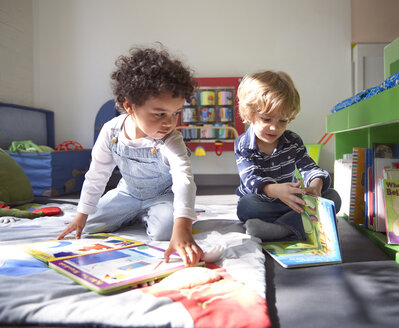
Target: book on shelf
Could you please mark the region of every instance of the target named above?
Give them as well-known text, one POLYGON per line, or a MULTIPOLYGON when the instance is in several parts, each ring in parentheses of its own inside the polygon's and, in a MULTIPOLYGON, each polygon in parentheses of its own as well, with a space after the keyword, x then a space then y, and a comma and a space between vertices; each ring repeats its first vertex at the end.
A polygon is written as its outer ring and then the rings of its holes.
POLYGON ((374 158, 374 187, 375 193, 374 191, 375 201, 375 230, 379 232, 385 232, 385 219, 384 202, 383 195, 384 193, 382 181, 384 178, 384 170, 393 168, 397 164, 399 164, 399 159, 391 158, 374 158))
POLYGON ((364 189, 364 182, 365 160, 365 152, 366 148, 357 147, 353 147, 352 156, 352 168, 351 187, 350 200, 349 221, 355 224, 364 224, 365 214, 364 189))
POLYGON ((336 215, 341 216, 348 218, 350 214, 350 207, 351 187, 352 165, 352 154, 346 154, 343 159, 339 159, 334 161, 334 189, 338 192, 341 197, 342 202, 340 212, 336 215))
POLYGON ((384 179, 398 179, 399 181, 399 165, 396 165, 395 163, 395 167, 389 168, 385 168, 383 172, 383 175, 384 179))
POLYGON ((374 227, 375 231, 380 232, 386 232, 385 217, 384 207, 383 200, 383 191, 382 182, 384 173, 384 169, 393 168, 399 164, 399 144, 387 143, 372 143, 373 159, 373 194, 374 214, 373 212, 374 220, 374 227))
POLYGON ((374 215, 373 188, 373 163, 372 148, 366 148, 365 155, 365 172, 364 176, 365 184, 365 198, 364 196, 365 204, 365 217, 364 226, 371 230, 375 229, 374 215))
POLYGON ((301 215, 306 237, 306 241, 284 241, 266 242, 262 244, 265 251, 281 265, 286 268, 324 265, 338 263, 342 262, 338 237, 334 204, 333 202, 321 197, 314 197, 305 195, 303 198, 306 202, 305 210, 301 215))
MULTIPOLYGON (((20 245, 24 250, 38 259, 47 263, 49 267, 73 280, 94 291, 101 294, 134 287, 143 283, 160 279, 186 266, 176 252, 171 255, 168 264, 164 260, 164 249, 141 242, 121 237, 103 233, 84 235, 82 239, 71 239, 53 240, 20 245)), ((204 265, 203 261, 198 265, 204 265)))
POLYGON ((387 240, 388 244, 399 244, 399 179, 383 179, 384 202, 386 231, 387 240))

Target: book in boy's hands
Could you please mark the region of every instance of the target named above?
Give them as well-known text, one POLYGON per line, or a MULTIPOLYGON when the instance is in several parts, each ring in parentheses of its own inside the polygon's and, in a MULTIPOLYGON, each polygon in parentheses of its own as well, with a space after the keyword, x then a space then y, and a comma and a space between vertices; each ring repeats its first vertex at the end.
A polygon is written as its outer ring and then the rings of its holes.
POLYGON ((306 237, 306 241, 280 241, 263 243, 263 247, 267 253, 271 255, 279 264, 286 268, 323 265, 338 263, 342 262, 337 231, 336 227, 335 210, 333 202, 324 198, 305 195, 303 198, 307 204, 304 208, 305 211, 301 214, 306 237))
MULTIPOLYGON (((160 279, 176 271, 185 267, 184 262, 176 253, 171 255, 167 264, 164 260, 164 249, 133 240, 106 234, 85 235, 82 239, 68 239, 48 241, 22 245, 24 250, 41 260, 46 262, 49 267, 92 290, 101 294, 134 287, 143 283, 160 279)), ((201 261, 198 265, 204 265, 201 261)))
POLYGON ((399 180, 391 179, 384 179, 383 182, 385 213, 386 232, 387 240, 388 244, 399 244, 399 180))

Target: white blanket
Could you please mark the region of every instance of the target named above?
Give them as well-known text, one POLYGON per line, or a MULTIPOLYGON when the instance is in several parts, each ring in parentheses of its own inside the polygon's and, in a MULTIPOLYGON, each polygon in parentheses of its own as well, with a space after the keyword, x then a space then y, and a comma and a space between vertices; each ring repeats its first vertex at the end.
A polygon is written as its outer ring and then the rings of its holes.
MULTIPOLYGON (((194 315, 183 302, 175 301, 168 297, 155 296, 151 291, 140 288, 106 296, 99 295, 91 291, 56 272, 47 268, 45 264, 19 249, 18 244, 54 239, 74 217, 76 206, 68 204, 49 204, 45 206, 59 206, 62 210, 62 214, 54 217, 43 217, 32 220, 26 219, 0 225, 0 324, 41 325, 69 325, 135 327, 189 327, 200 326, 225 327, 246 326, 240 322, 232 321, 231 311, 220 311, 215 322, 215 311, 194 315)), ((258 304, 264 304, 265 321, 257 323, 259 327, 265 327, 269 325, 265 300, 265 259, 258 241, 246 235, 241 223, 237 219, 235 213, 235 204, 219 205, 207 205, 203 204, 198 207, 206 212, 199 213, 199 219, 193 226, 194 238, 205 252, 217 244, 225 248, 222 257, 215 264, 225 270, 230 277, 244 288, 246 294, 250 294, 252 299, 256 298, 258 304)), ((137 224, 120 230, 113 234, 143 241, 167 249, 168 242, 150 242, 142 226, 137 224)), ((225 307, 227 303, 220 303, 220 307, 225 307)), ((229 298, 228 294, 218 298, 229 298)), ((248 318, 248 312, 241 315, 248 318)), ((247 320, 248 324, 253 326, 253 322, 247 320)))

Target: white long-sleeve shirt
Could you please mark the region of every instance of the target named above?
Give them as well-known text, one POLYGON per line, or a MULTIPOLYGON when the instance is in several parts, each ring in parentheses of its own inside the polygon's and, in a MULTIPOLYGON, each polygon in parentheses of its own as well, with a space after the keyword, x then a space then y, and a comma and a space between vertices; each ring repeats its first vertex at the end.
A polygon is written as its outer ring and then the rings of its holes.
POLYGON ((140 148, 145 147, 156 147, 161 154, 164 163, 170 167, 170 173, 173 181, 172 188, 174 195, 174 218, 184 217, 196 220, 196 214, 194 209, 195 203, 196 186, 192 172, 191 165, 181 133, 175 130, 164 140, 164 143, 156 143, 156 140, 148 136, 140 139, 130 140, 125 136, 124 129, 128 130, 133 128, 131 119, 125 119, 127 115, 121 115, 105 123, 101 130, 92 151, 92 160, 88 171, 85 176, 85 180, 82 188, 80 200, 77 209, 79 213, 90 214, 95 213, 98 202, 116 165, 113 159, 111 148, 112 129, 121 126, 124 120, 125 127, 120 132, 117 140, 127 146, 140 148))

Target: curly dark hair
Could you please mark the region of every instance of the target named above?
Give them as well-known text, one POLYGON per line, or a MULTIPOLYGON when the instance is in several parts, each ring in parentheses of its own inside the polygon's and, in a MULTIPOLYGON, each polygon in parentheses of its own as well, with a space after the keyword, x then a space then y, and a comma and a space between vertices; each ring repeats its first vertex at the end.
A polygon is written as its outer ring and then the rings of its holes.
POLYGON ((164 92, 170 92, 173 98, 181 97, 189 100, 196 85, 190 69, 184 66, 182 62, 176 59, 171 58, 167 51, 163 49, 159 51, 153 48, 132 48, 129 52, 129 56, 121 56, 114 62, 117 68, 111 75, 113 92, 115 98, 116 108, 122 113, 126 112, 123 106, 125 98, 132 104, 140 106, 144 104, 151 96, 157 96, 164 92))

